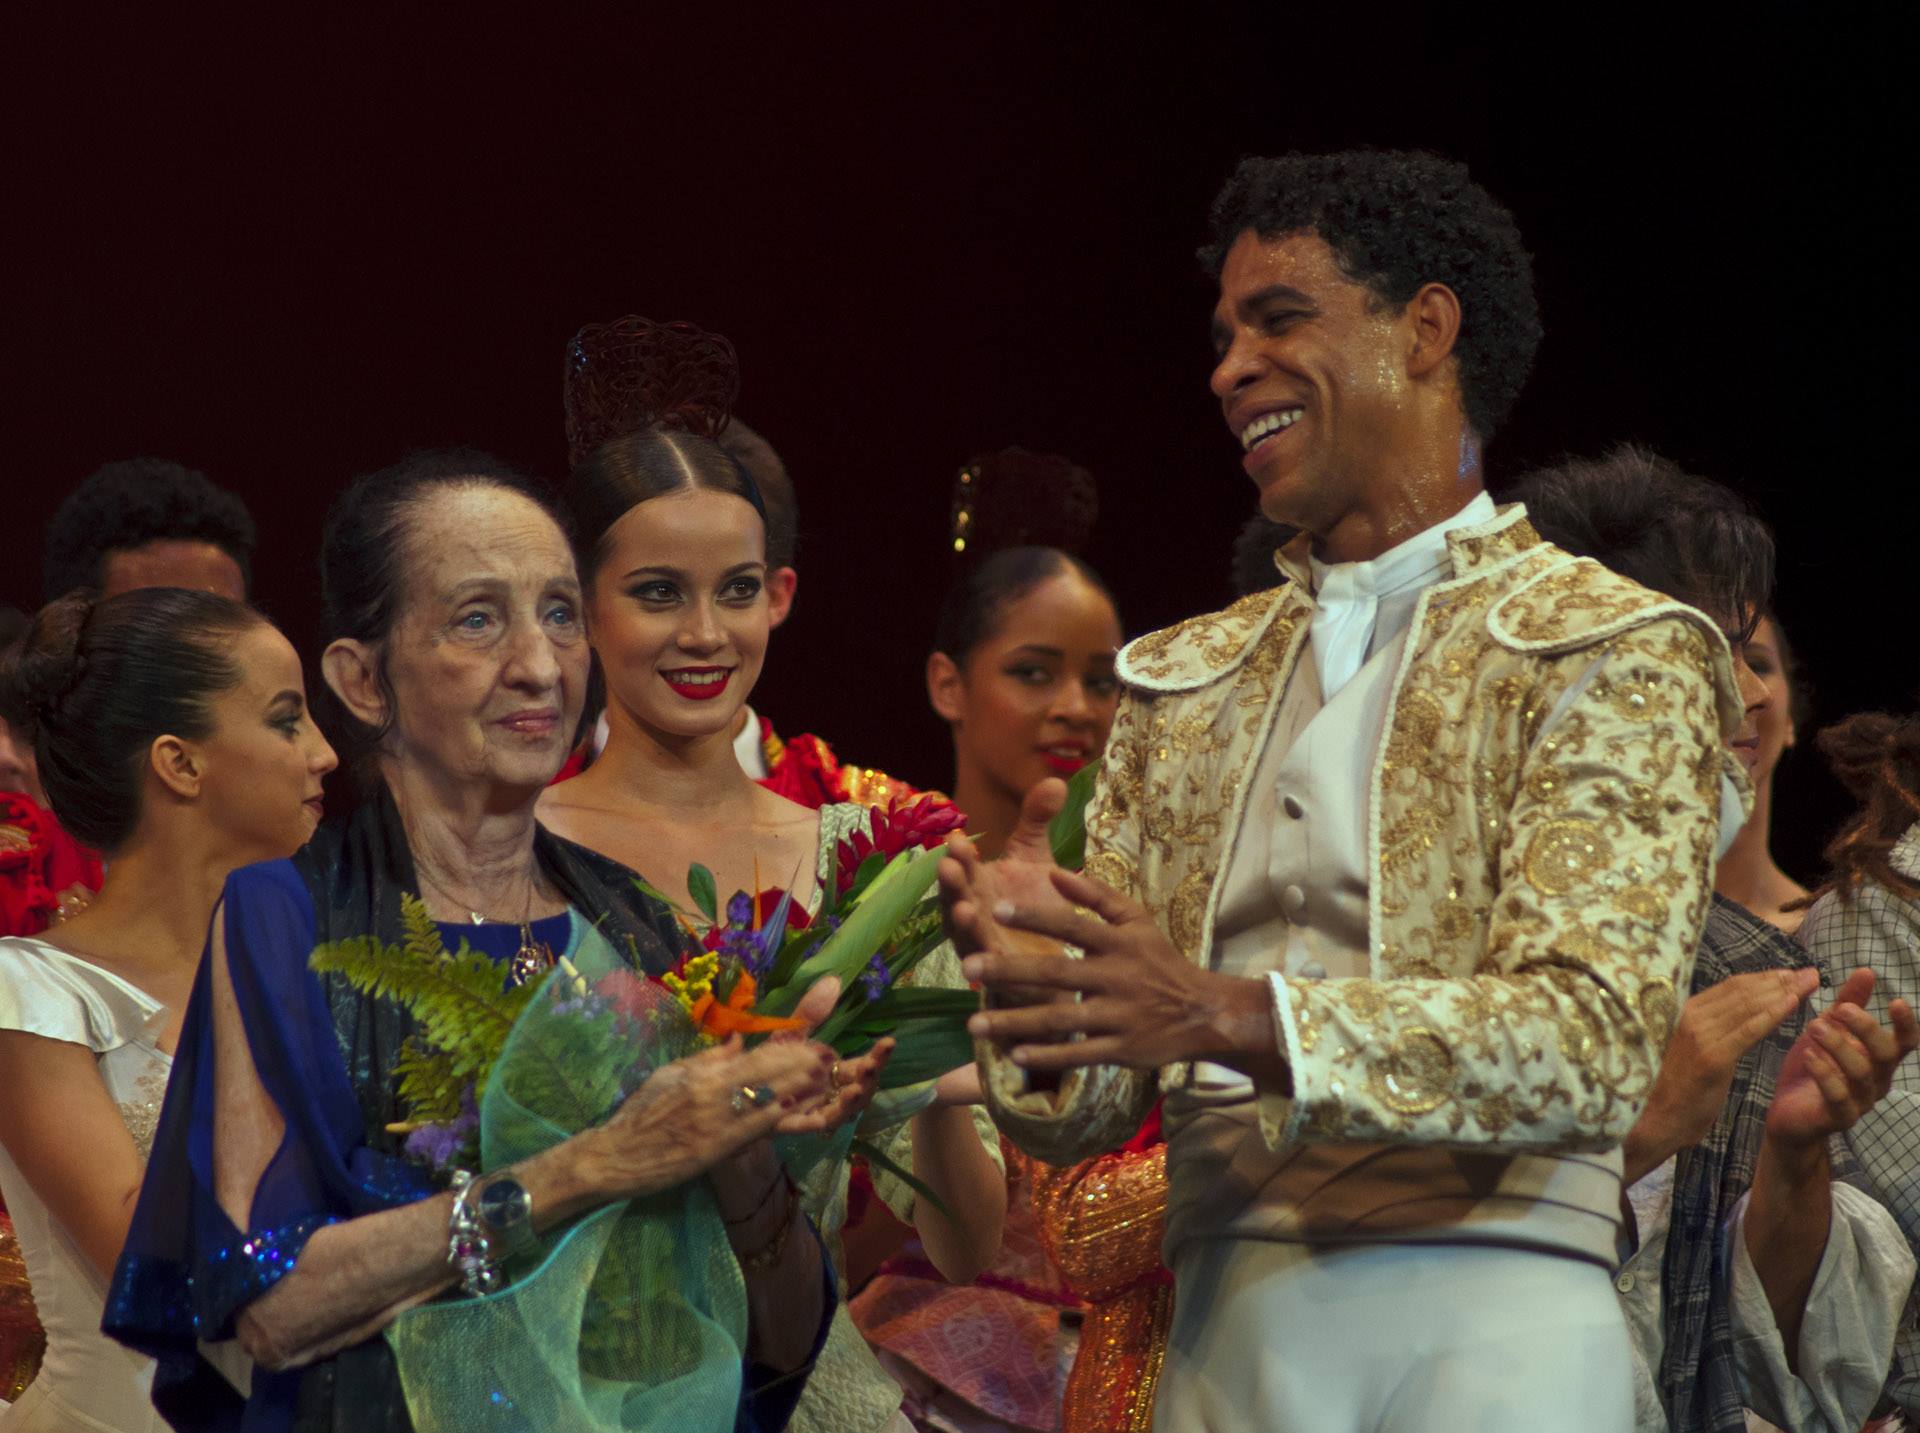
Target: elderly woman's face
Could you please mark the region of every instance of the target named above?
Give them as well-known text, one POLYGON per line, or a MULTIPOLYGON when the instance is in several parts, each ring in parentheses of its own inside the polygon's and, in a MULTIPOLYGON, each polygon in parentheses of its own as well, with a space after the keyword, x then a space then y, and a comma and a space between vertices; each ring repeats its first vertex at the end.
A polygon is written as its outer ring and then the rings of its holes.
POLYGON ((403 560, 407 576, 401 610, 386 644, 386 667, 396 706, 386 748, 391 758, 458 785, 514 787, 538 791, 556 774, 566 757, 581 711, 591 654, 582 628, 580 591, 570 550, 559 528, 541 508, 521 494, 489 485, 439 490, 421 504, 411 522, 403 560))

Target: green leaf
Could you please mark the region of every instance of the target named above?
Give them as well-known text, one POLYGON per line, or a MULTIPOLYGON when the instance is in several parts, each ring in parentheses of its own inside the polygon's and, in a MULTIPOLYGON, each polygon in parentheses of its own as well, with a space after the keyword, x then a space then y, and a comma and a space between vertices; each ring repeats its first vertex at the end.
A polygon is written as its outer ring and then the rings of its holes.
POLYGON ((911 1020, 900 1023, 893 1032, 900 1043, 880 1076, 880 1088, 891 1089, 932 1080, 973 1062, 975 1057, 972 1039, 965 1029, 965 1017, 945 1017, 936 1019, 911 1020))
POLYGON ((895 987, 867 1005, 865 1014, 852 1021, 852 1029, 877 1025, 883 1030, 902 1020, 917 1019, 941 1015, 957 1015, 963 1020, 980 1008, 980 996, 972 990, 931 987, 895 987))
POLYGON ((632 878, 634 886, 645 896, 665 906, 677 916, 685 917, 686 913, 683 907, 670 896, 637 875, 632 878))
POLYGON ((792 931, 786 937, 763 985, 767 991, 776 990, 788 984, 811 948, 825 939, 826 932, 822 926, 817 925, 792 931))
POLYGON ((878 1146, 869 1141, 855 1138, 849 1150, 864 1157, 869 1164, 897 1178, 911 1188, 918 1199, 924 1200, 949 1219, 953 1217, 947 1206, 923 1181, 888 1157, 878 1146))
POLYGON ((1078 871, 1085 862, 1085 811, 1093 792, 1102 761, 1095 760, 1082 767, 1068 782, 1067 801, 1048 828, 1054 860, 1064 869, 1078 871))
POLYGON ((718 912, 716 882, 710 870, 703 865, 696 863, 690 869, 687 882, 689 892, 697 908, 711 922, 718 923, 718 912))
POLYGON ((869 854, 856 869, 851 885, 841 900, 842 907, 858 900, 886 868, 889 860, 883 853, 876 851, 869 854))
POLYGON ((503 991, 500 965, 462 940, 454 953, 447 952, 436 924, 417 897, 402 895, 403 941, 397 948, 368 935, 320 945, 310 956, 310 967, 318 973, 339 975, 358 991, 405 1006, 420 1022, 419 1058, 409 1064, 408 1102, 427 1110, 444 1109, 469 1080, 481 1091, 516 1019, 535 992, 532 984, 503 991))
MULTIPOLYGON (((786 985, 768 992, 759 1004, 765 1014, 789 1015, 814 980, 826 975, 838 976, 843 988, 838 1014, 852 1001, 864 1002, 864 994, 854 982, 873 954, 878 952, 933 885, 939 853, 914 850, 895 856, 816 954, 802 963, 786 985)), ((814 1038, 828 1040, 823 1032, 814 1038)))

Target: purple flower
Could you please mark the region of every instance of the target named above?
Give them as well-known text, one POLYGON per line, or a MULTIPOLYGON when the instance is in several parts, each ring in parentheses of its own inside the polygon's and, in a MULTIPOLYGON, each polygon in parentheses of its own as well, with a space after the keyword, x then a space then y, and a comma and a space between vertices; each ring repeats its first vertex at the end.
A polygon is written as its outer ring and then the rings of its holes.
POLYGON ((407 1136, 404 1152, 411 1158, 429 1163, 436 1171, 444 1171, 479 1127, 479 1114, 473 1098, 473 1089, 470 1084, 464 1093, 461 1113, 450 1122, 423 1124, 407 1136))
POLYGON ((718 952, 724 960, 734 961, 758 980, 772 964, 772 955, 764 950, 754 931, 729 926, 722 937, 718 952))
POLYGON ((866 997, 869 1003, 878 999, 890 985, 892 977, 883 959, 877 952, 870 960, 867 967, 858 977, 866 989, 866 997))
POLYGON ((745 891, 734 893, 726 907, 727 924, 740 929, 750 931, 754 923, 754 901, 745 891))

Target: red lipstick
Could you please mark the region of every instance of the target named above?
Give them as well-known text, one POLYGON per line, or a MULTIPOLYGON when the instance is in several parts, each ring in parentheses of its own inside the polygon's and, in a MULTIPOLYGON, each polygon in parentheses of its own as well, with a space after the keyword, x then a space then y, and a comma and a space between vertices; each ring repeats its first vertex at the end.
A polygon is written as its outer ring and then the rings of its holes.
POLYGON ((691 701, 707 701, 719 697, 730 684, 733 668, 705 666, 677 669, 661 672, 663 679, 680 696, 691 701))

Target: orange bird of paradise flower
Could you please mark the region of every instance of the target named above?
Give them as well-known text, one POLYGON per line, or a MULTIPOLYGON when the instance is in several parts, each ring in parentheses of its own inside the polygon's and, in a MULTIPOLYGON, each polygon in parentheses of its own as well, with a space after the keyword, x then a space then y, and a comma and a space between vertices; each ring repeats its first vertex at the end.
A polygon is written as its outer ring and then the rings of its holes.
POLYGON ((779 1017, 757 1014, 752 1009, 758 986, 751 973, 742 970, 725 1002, 718 1001, 710 990, 698 997, 688 1011, 697 1029, 722 1041, 736 1033, 749 1034, 802 1029, 805 1022, 793 1017, 779 1017))

